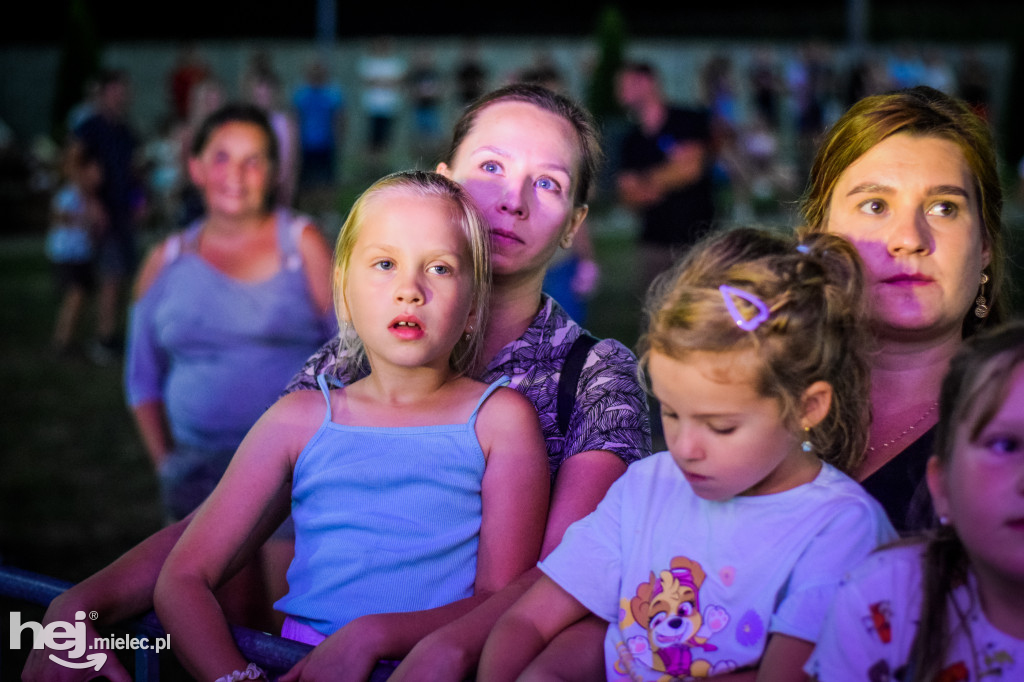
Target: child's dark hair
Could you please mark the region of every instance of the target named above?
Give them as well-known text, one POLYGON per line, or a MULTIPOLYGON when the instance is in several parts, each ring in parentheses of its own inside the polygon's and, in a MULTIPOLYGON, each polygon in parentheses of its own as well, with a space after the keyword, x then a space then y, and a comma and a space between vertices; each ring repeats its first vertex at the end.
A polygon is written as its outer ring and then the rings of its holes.
POLYGON ((267 139, 267 156, 275 169, 279 163, 278 148, 276 141, 276 135, 264 110, 255 104, 240 102, 230 102, 215 110, 204 119, 193 138, 190 151, 191 156, 199 156, 205 148, 214 132, 222 126, 232 122, 246 123, 254 125, 261 129, 267 139))
POLYGON ((694 351, 720 352, 755 349, 763 362, 756 388, 760 394, 779 400, 784 420, 797 430, 796 418, 804 391, 818 380, 828 382, 833 390, 831 409, 825 419, 810 432, 809 439, 820 458, 845 472, 853 471, 863 457, 869 420, 867 351, 869 340, 863 309, 863 272, 856 249, 842 237, 823 233, 810 235, 800 243, 794 238, 745 227, 711 235, 692 248, 681 262, 653 283, 646 309, 648 328, 641 340, 641 366, 645 368, 651 351, 681 360, 694 351), (764 303, 766 318, 758 325, 746 324, 757 312, 754 304, 719 289, 723 284, 764 303))
MULTIPOLYGON (((974 440, 998 412, 1010 388, 1009 380, 1015 368, 1024 363, 1024 321, 1016 321, 982 331, 968 339, 951 363, 941 389, 939 418, 936 433, 936 456, 944 470, 951 466, 958 431, 964 428, 967 440, 974 440)), ((923 589, 920 619, 911 652, 908 682, 935 680, 944 663, 951 631, 947 608, 952 591, 966 582, 969 562, 967 552, 952 525, 942 524, 931 534, 922 557, 923 589)), ((958 610, 957 617, 965 633, 970 634, 970 624, 966 621, 967 615, 958 610)))

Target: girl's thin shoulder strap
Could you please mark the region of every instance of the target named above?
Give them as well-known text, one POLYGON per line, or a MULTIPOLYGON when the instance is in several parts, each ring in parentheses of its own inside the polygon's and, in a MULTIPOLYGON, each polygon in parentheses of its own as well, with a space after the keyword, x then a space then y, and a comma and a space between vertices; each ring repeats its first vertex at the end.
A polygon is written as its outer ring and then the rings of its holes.
POLYGON ((328 384, 327 375, 322 373, 317 375, 316 379, 326 403, 326 407, 325 422, 330 422, 332 417, 330 397, 330 392, 328 384))
POLYGON ((468 421, 469 425, 474 425, 479 411, 483 404, 494 391, 500 387, 507 386, 510 382, 510 377, 503 375, 490 384, 484 392, 478 401, 468 421))

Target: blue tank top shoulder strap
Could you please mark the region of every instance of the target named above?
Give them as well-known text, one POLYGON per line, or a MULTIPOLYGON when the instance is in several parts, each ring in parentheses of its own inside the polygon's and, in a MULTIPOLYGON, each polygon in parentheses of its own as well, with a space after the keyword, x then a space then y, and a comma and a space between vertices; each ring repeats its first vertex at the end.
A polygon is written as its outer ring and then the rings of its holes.
MULTIPOLYGON (((467 422, 468 426, 473 426, 480 409, 489 396, 498 388, 508 385, 511 382, 509 376, 502 376, 490 384, 481 396, 467 422)), ((326 404, 325 423, 331 422, 332 414, 331 410, 329 378, 326 374, 322 373, 317 375, 316 380, 324 398, 326 404)))
POLYGON ((325 424, 331 422, 332 416, 330 397, 330 388, 328 384, 328 379, 326 374, 322 373, 317 375, 316 379, 326 403, 326 411, 324 421, 325 424))
POLYGON ((496 389, 509 384, 510 382, 510 377, 503 375, 490 384, 478 401, 467 423, 471 426, 475 425, 475 421, 479 411, 483 404, 487 399, 496 389))
POLYGON ((186 228, 168 237, 164 251, 164 264, 167 265, 175 262, 185 251, 195 251, 198 238, 202 225, 202 220, 200 219, 195 221, 186 228))
POLYGON ((297 271, 301 269, 303 264, 299 247, 302 233, 311 220, 303 214, 295 213, 286 208, 279 208, 275 215, 277 228, 278 243, 282 254, 282 261, 285 269, 291 271, 297 271))

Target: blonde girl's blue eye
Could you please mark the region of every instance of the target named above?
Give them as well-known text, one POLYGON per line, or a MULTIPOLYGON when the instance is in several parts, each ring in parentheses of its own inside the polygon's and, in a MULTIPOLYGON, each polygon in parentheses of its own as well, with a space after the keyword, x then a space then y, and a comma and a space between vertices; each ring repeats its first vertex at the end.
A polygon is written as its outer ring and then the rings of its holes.
POLYGON ((880 215, 885 211, 886 205, 884 201, 876 199, 871 199, 861 203, 858 207, 861 212, 872 215, 880 215))
POLYGON ((448 275, 453 274, 453 269, 447 265, 440 264, 431 266, 427 269, 431 272, 438 275, 448 275))
POLYGON ((375 262, 373 267, 379 270, 386 271, 390 271, 394 269, 395 265, 393 261, 387 259, 383 259, 375 262))

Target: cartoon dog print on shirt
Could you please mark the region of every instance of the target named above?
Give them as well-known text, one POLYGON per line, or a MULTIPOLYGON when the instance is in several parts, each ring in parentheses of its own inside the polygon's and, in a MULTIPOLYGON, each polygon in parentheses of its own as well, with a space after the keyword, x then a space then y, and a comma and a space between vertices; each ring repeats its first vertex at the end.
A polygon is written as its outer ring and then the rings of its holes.
POLYGON ((708 660, 694 657, 694 648, 709 652, 717 650, 716 646, 707 642, 713 634, 722 630, 729 621, 729 614, 720 606, 708 605, 701 612, 699 592, 707 574, 698 563, 682 557, 676 557, 671 560, 669 570, 662 570, 658 576, 652 571, 648 582, 639 585, 635 596, 630 601, 630 614, 635 622, 647 631, 647 642, 636 642, 640 637, 631 638, 628 649, 638 653, 650 647, 653 670, 666 673, 666 678, 686 676, 703 677, 717 671, 708 660))

